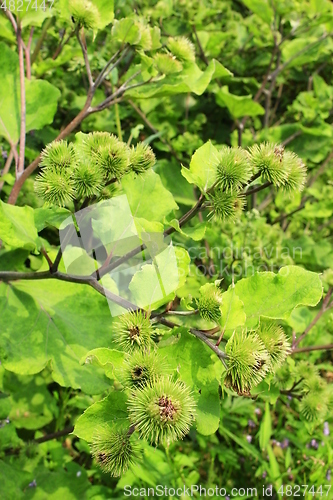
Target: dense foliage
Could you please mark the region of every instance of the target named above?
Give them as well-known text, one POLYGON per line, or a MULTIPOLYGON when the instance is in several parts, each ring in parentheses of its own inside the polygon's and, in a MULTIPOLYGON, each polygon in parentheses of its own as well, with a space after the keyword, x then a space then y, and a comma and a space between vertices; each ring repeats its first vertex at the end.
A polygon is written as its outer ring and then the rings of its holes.
POLYGON ((54 499, 150 497, 148 489, 163 485, 163 498, 186 498, 186 487, 200 497, 199 487, 212 489, 216 498, 286 498, 294 495, 331 498, 333 379, 332 358, 333 310, 333 108, 332 63, 333 7, 329 0, 146 0, 142 2, 102 0, 67 0, 24 2, 6 1, 1 5, 0 26, 0 143, 2 155, 0 190, 0 496, 5 499, 54 499))

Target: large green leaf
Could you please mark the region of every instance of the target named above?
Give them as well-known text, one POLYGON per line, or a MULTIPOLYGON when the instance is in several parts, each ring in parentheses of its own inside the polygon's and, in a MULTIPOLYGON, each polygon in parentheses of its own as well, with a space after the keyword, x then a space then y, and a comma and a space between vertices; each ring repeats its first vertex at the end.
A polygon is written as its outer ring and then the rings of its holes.
MULTIPOLYGON (((10 143, 15 143, 19 140, 21 118, 20 113, 20 82, 18 56, 2 42, 0 44, 0 65, 2 69, 2 80, 0 88, 0 135, 4 136, 10 143)), ((40 129, 46 125, 52 123, 57 107, 57 102, 60 96, 60 91, 54 86, 48 82, 43 80, 29 80, 25 79, 26 95, 26 132, 36 129, 40 129)))
POLYGON ((259 115, 263 115, 265 112, 264 108, 258 103, 252 100, 252 98, 250 95, 246 96, 240 96, 229 93, 228 87, 224 86, 216 94, 216 102, 219 106, 227 108, 231 115, 235 118, 240 118, 246 116, 253 117, 259 115))
POLYGON ((288 319, 293 310, 299 305, 314 306, 318 303, 322 296, 322 286, 318 274, 296 266, 286 266, 281 268, 278 274, 270 272, 257 273, 250 277, 241 280, 236 283, 235 288, 236 293, 240 299, 244 304, 244 309, 247 318, 246 322, 247 326, 254 326, 258 321, 260 316, 275 319, 288 319))
POLYGON ((35 250, 38 246, 38 236, 34 218, 34 211, 30 206, 20 207, 7 204, 0 200, 0 239, 8 246, 12 248, 24 248, 28 250, 35 250))
POLYGON ((176 341, 170 345, 160 348, 161 354, 165 354, 168 365, 179 373, 180 378, 193 390, 193 394, 197 402, 196 419, 196 429, 202 434, 207 435, 215 433, 218 428, 220 419, 220 403, 218 391, 219 385, 218 379, 220 378, 222 370, 222 364, 215 365, 211 359, 212 353, 209 348, 198 339, 188 333, 186 328, 178 328, 173 331, 176 337, 176 341))
POLYGON ((150 221, 158 221, 162 222, 163 218, 178 207, 169 191, 165 189, 158 174, 151 170, 140 176, 133 174, 126 175, 122 180, 122 186, 124 191, 127 196, 133 217, 146 219, 150 221))
POLYGON ((126 93, 126 96, 141 98, 161 97, 184 93, 192 92, 197 95, 202 95, 205 91, 212 80, 218 78, 229 77, 233 75, 220 63, 213 59, 204 71, 201 71, 195 63, 188 64, 179 74, 167 76, 156 82, 152 83, 147 86, 140 87, 136 89, 130 90, 126 93))
POLYGON ((95 403, 91 406, 80 416, 75 425, 73 433, 77 436, 89 442, 93 441, 100 427, 104 427, 106 423, 110 425, 117 424, 126 425, 128 421, 127 406, 126 407, 127 397, 124 392, 111 392, 108 396, 101 401, 95 403))
POLYGON ((104 369, 105 373, 108 378, 114 378, 115 371, 120 369, 125 359, 126 353, 118 350, 103 347, 94 349, 88 352, 81 361, 83 363, 87 363, 96 364, 100 366, 104 369))
POLYGON ((189 170, 183 166, 181 172, 188 182, 197 185, 205 193, 214 183, 216 179, 216 168, 219 162, 218 157, 217 150, 210 141, 209 141, 195 151, 191 159, 189 170))
POLYGON ((272 21, 274 16, 274 12, 270 4, 269 0, 242 0, 243 3, 255 14, 259 17, 266 23, 270 25, 272 21))
POLYGON ((9 394, 8 400, 10 407, 7 415, 9 419, 17 428, 34 429, 40 428, 51 422, 58 413, 56 401, 47 389, 45 380, 42 376, 32 377, 17 376, 5 370, 3 384, 1 388, 2 391, 9 394))
POLYGON ((235 288, 231 286, 228 290, 222 294, 222 304, 220 308, 222 315, 220 322, 223 329, 228 330, 234 329, 239 326, 244 324, 246 320, 246 316, 244 310, 244 305, 235 292, 235 288))
POLYGON ((55 227, 59 229, 63 221, 67 219, 71 215, 70 211, 64 208, 59 207, 55 207, 49 208, 44 207, 40 208, 34 210, 34 219, 36 227, 38 232, 48 226, 55 227))
POLYGON ((93 348, 110 345, 112 337, 111 316, 106 300, 100 296, 88 286, 49 280, 42 281, 13 282, 10 286, 0 282, 0 313, 1 317, 0 340, 1 361, 5 368, 19 374, 34 374, 39 372, 50 362, 53 379, 61 385, 83 390, 88 394, 101 393, 111 385, 105 377, 102 369, 88 364, 81 367, 80 360, 93 348))
POLYGON ((190 258, 186 250, 180 247, 175 247, 171 244, 153 258, 153 263, 145 265, 134 275, 129 285, 129 288, 132 294, 131 299, 138 306, 144 308, 155 309, 168 302, 173 299, 177 289, 184 285, 189 271, 190 258))

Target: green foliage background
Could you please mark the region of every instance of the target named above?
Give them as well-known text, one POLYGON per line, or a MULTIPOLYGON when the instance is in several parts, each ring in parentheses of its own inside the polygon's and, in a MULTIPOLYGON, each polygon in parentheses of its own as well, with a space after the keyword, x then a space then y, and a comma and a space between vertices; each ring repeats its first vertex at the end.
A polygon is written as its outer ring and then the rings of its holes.
MULTIPOLYGON (((220 385, 224 366, 209 348, 189 333, 189 328, 208 328, 214 326, 197 316, 171 317, 180 326, 171 330, 159 324, 159 355, 168 359, 169 368, 193 389, 198 405, 196 422, 187 437, 165 449, 141 442, 141 460, 118 479, 102 472, 91 457, 89 445, 96 425, 124 410, 123 393, 117 391, 117 369, 124 360, 114 340, 113 320, 105 298, 87 285, 57 280, 1 280, 1 272, 48 272, 46 253, 53 263, 59 248, 59 226, 76 207, 46 207, 33 190, 36 169, 25 180, 14 206, 8 202, 19 181, 13 164, 0 178, 0 456, 0 493, 2 499, 33 498, 37 499, 122 498, 124 485, 148 489, 162 483, 170 487, 199 484, 207 487, 258 487, 272 485, 276 493, 283 484, 318 486, 331 483, 333 440, 327 429, 333 424, 330 408, 311 422, 304 418, 295 384, 313 364, 329 385, 332 378, 332 311, 323 307, 322 294, 329 294, 333 285, 333 146, 332 113, 333 106, 332 63, 333 8, 329 0, 206 0, 114 1, 92 0, 99 14, 91 29, 84 29, 90 67, 94 80, 123 41, 130 46, 127 55, 97 89, 82 121, 68 131, 67 139, 74 141, 76 132, 107 131, 132 144, 143 141, 152 147, 158 160, 154 168, 142 176, 126 175, 116 188, 127 195, 138 227, 158 232, 174 227, 173 241, 179 245, 178 267, 189 273, 169 299, 183 311, 198 297, 200 287, 219 278, 223 295, 222 327, 227 341, 237 327, 255 328, 261 315, 279 321, 291 341, 311 327, 299 346, 306 351, 292 353, 276 376, 265 379, 246 398, 220 385), (265 141, 280 143, 303 159, 309 171, 305 191, 290 194, 270 186, 251 195, 238 221, 221 221, 197 215, 185 227, 179 227, 179 219, 196 203, 200 194, 212 180, 214 150, 224 145, 248 147, 265 141), (154 57, 176 36, 186 36, 195 48, 195 61, 182 61, 177 71, 158 78, 154 57), (131 86, 116 102, 106 100, 136 73, 131 86)), ((26 78, 26 129, 25 168, 85 109, 90 88, 85 63, 71 20, 71 1, 55 0, 52 8, 29 10, 23 15, 13 11, 26 45, 31 34, 31 78, 26 78)), ((4 162, 20 139, 20 75, 16 39, 10 19, 3 11, 0 16, 0 141, 4 162)), ((149 268, 133 281, 131 293, 143 305, 149 292, 149 268)), ((154 304, 162 312, 167 302, 154 304)), ((59 272, 66 272, 61 262, 59 272)))

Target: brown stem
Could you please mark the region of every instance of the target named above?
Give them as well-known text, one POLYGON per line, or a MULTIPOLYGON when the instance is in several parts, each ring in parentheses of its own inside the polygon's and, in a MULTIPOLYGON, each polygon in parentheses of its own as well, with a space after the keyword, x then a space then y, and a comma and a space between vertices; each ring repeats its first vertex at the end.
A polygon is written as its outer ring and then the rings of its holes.
POLYGON ((56 438, 64 436, 69 434, 73 432, 74 428, 73 426, 69 426, 59 431, 49 434, 46 435, 36 439, 33 442, 38 444, 46 442, 56 438))
MULTIPOLYGON (((14 157, 14 152, 12 147, 9 153, 4 167, 1 173, 1 177, 8 173, 10 169, 12 161, 14 157)), ((4 184, 4 181, 1 181, 0 184, 0 193, 2 189, 4 184)))
MULTIPOLYGON (((18 196, 23 185, 27 178, 35 171, 38 166, 41 157, 39 155, 23 172, 20 177, 16 181, 10 195, 8 199, 8 204, 15 204, 18 196)), ((91 101, 92 97, 88 96, 88 98, 84 107, 76 117, 63 129, 55 140, 60 140, 66 137, 82 122, 84 118, 90 114, 88 111, 91 101)))
POLYGON ((203 60, 207 67, 209 64, 209 62, 206 56, 204 51, 197 33, 195 25, 193 25, 192 28, 198 45, 202 60, 203 60))
POLYGON ((26 68, 26 73, 27 79, 31 80, 31 56, 30 58, 31 45, 34 31, 34 27, 32 27, 30 31, 30 33, 28 43, 25 48, 26 68))
POLYGON ((24 62, 23 49, 22 32, 20 22, 18 22, 17 27, 17 39, 19 59, 20 83, 20 91, 21 113, 20 139, 19 158, 16 175, 17 180, 20 177, 24 170, 25 147, 26 125, 26 110, 25 87, 25 75, 24 62))
MULTIPOLYGON (((189 332, 191 333, 198 338, 203 342, 216 354, 226 368, 226 364, 225 360, 228 358, 226 354, 222 351, 209 340, 203 332, 194 328, 189 328, 189 332)), ((158 322, 170 328, 178 327, 182 326, 178 324, 170 321, 163 318, 158 318, 158 322)))
POLYGON ((77 37, 79 44, 80 44, 84 59, 87 74, 89 83, 89 88, 92 89, 93 85, 93 80, 89 61, 88 57, 87 46, 83 28, 82 27, 81 33, 81 37, 79 31, 77 31, 77 37))
POLYGON ((46 20, 43 26, 40 38, 38 39, 34 50, 31 56, 31 64, 33 64, 34 63, 41 48, 44 40, 47 34, 47 31, 50 26, 51 26, 52 22, 52 18, 50 18, 46 20))
POLYGON ((262 185, 260 185, 248 190, 244 193, 246 196, 251 195, 260 191, 272 185, 272 182, 268 181, 262 185))
MULTIPOLYGON (((149 120, 145 114, 142 111, 134 102, 129 99, 126 102, 131 106, 142 119, 147 126, 151 129, 154 134, 156 134, 159 132, 149 120)), ((182 161, 179 157, 177 153, 172 147, 170 143, 161 137, 158 137, 160 141, 167 146, 170 152, 176 159, 179 163, 182 163, 182 161)))
POLYGON ((10 10, 6 9, 5 8, 5 13, 6 15, 9 19, 13 27, 16 34, 17 34, 17 24, 13 15, 10 10))
POLYGON ((293 350, 291 354, 295 354, 303 352, 309 352, 321 350, 332 350, 333 348, 333 344, 329 344, 325 345, 315 346, 310 346, 302 348, 297 348, 293 350))
POLYGON ((295 351, 295 349, 299 344, 306 336, 313 327, 319 320, 322 316, 329 308, 329 303, 332 296, 333 288, 331 287, 330 287, 324 299, 323 300, 321 308, 315 317, 312 321, 300 336, 296 339, 294 343, 294 347, 293 351, 295 351))
POLYGON ((44 256, 47 261, 49 266, 49 270, 51 271, 53 266, 53 263, 47 253, 45 249, 43 247, 41 250, 42 255, 44 256))

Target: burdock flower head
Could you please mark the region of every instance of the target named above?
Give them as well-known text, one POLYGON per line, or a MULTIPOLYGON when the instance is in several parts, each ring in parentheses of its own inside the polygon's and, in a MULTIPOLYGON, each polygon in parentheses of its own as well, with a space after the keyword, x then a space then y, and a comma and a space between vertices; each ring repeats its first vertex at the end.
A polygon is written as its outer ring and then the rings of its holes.
POLYGON ((152 148, 148 145, 139 142, 136 146, 131 148, 129 155, 130 167, 134 172, 138 174, 143 173, 148 170, 154 166, 156 162, 156 158, 152 148))
POLYGON ((73 22, 75 22, 80 28, 82 27, 88 29, 97 29, 100 18, 99 12, 97 8, 91 1, 87 0, 69 0, 68 4, 68 8, 72 17, 73 22))
POLYGON ((218 322, 221 317, 221 310, 220 308, 222 304, 222 294, 220 290, 213 284, 204 284, 200 289, 200 295, 196 302, 199 312, 202 317, 208 321, 218 322))
POLYGON ((258 385, 270 369, 270 358, 264 344, 260 338, 256 333, 244 331, 240 332, 235 331, 228 341, 226 345, 225 351, 228 356, 228 368, 225 377, 225 381, 226 385, 231 387, 240 394, 248 394, 252 387, 258 385))
POLYGON ((152 338, 154 334, 154 330, 150 321, 149 316, 146 312, 139 310, 137 311, 132 311, 126 314, 122 315, 114 325, 114 339, 126 352, 130 353, 135 349, 139 349, 143 351, 148 350, 152 344, 152 338))
POLYGON ((216 185, 224 191, 233 191, 241 189, 243 185, 247 184, 251 177, 253 172, 253 168, 250 163, 248 152, 239 147, 237 148, 231 148, 225 146, 219 151, 218 156, 219 162, 217 166, 216 181, 216 185))
POLYGON ((120 379, 126 388, 134 389, 148 385, 152 383, 159 378, 166 374, 166 370, 165 363, 159 358, 155 352, 144 352, 137 350, 130 355, 126 361, 122 371, 120 379))
POLYGON ((112 428, 106 425, 98 430, 92 444, 92 454, 96 461, 103 471, 111 474, 111 476, 119 476, 126 471, 131 464, 138 458, 138 447, 135 438, 133 437, 134 427, 119 427, 112 428))
POLYGON ((190 390, 185 384, 180 381, 173 382, 170 378, 163 378, 147 386, 133 391, 128 401, 129 419, 142 438, 154 443, 167 445, 171 442, 182 438, 189 432, 194 416, 196 406, 190 390))

